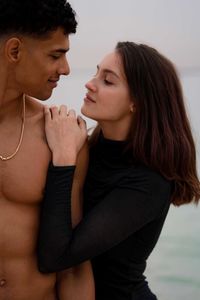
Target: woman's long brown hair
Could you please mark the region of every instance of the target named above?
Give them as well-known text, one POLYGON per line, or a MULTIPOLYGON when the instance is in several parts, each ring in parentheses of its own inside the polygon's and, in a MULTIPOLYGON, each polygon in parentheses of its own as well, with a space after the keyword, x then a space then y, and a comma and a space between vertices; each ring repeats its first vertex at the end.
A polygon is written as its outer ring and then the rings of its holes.
MULTIPOLYGON (((196 167, 196 155, 195 146, 184 103, 181 85, 175 69, 172 63, 155 49, 143 44, 136 44, 132 42, 119 42, 116 47, 116 51, 120 56, 123 63, 125 73, 131 96, 136 107, 136 112, 134 113, 132 126, 129 135, 129 146, 133 151, 134 160, 141 162, 152 169, 158 171, 167 179, 173 181, 174 185, 174 190, 171 202, 176 206, 192 202, 197 204, 200 198, 200 183, 198 179, 196 167)), ((99 124, 92 134, 90 140, 92 144, 96 141, 100 131, 99 124)))

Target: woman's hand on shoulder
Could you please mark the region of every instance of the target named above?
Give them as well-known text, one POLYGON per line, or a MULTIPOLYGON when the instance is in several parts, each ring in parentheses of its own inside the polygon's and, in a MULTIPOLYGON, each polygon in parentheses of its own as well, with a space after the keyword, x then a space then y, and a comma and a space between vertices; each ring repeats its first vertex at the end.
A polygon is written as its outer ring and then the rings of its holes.
POLYGON ((87 137, 87 130, 85 121, 79 116, 76 116, 76 112, 72 109, 68 110, 66 105, 61 105, 59 109, 56 105, 49 108, 48 106, 44 106, 45 122, 45 128, 46 136, 49 147, 52 152, 52 158, 54 166, 64 166, 77 164, 76 163, 77 156, 85 141, 87 137))

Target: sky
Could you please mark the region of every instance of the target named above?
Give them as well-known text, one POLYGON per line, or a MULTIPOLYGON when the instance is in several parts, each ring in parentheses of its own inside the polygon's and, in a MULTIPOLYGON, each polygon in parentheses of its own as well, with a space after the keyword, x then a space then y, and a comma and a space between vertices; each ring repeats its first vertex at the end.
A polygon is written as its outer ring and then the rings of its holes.
POLYGON ((77 33, 71 37, 71 51, 69 55, 70 62, 74 69, 94 67, 105 54, 113 50, 117 42, 128 40, 141 43, 145 43, 156 48, 169 58, 182 70, 194 69, 200 73, 200 20, 199 16, 200 8, 200 0, 101 0, 69 0, 72 6, 77 13, 78 25, 77 33))
MULTIPOLYGON (((198 111, 200 90, 200 19, 199 15, 200 9, 200 0, 69 0, 77 15, 78 25, 76 34, 70 36, 70 50, 67 56, 71 70, 70 76, 62 77, 57 88, 50 99, 47 104, 59 104, 63 103, 74 108, 79 113, 83 102, 83 98, 86 92, 84 85, 96 72, 96 67, 105 55, 113 50, 117 42, 127 40, 141 43, 145 43, 155 48, 172 60, 178 70, 180 75, 194 75, 198 77, 191 84, 183 81, 186 92, 186 96, 191 107, 195 127, 200 131, 200 124, 198 111)), ((92 120, 87 120, 88 124, 93 124, 92 120)))

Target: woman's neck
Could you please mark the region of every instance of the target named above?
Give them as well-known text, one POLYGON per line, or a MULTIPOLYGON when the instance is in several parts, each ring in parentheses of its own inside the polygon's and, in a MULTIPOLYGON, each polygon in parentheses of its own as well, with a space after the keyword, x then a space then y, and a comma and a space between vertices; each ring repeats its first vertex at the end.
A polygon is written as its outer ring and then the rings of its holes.
POLYGON ((131 126, 131 124, 129 123, 121 124, 123 123, 107 122, 99 122, 100 127, 102 131, 104 137, 107 139, 119 141, 125 141, 128 137, 131 126))

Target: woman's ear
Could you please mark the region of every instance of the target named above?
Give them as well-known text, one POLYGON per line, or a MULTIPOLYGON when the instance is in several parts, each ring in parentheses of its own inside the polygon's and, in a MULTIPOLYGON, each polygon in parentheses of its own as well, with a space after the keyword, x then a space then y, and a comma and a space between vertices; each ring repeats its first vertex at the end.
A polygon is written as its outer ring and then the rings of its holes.
POLYGON ((131 103, 130 108, 130 112, 133 112, 131 113, 135 112, 136 108, 135 109, 135 104, 133 103, 131 103))

